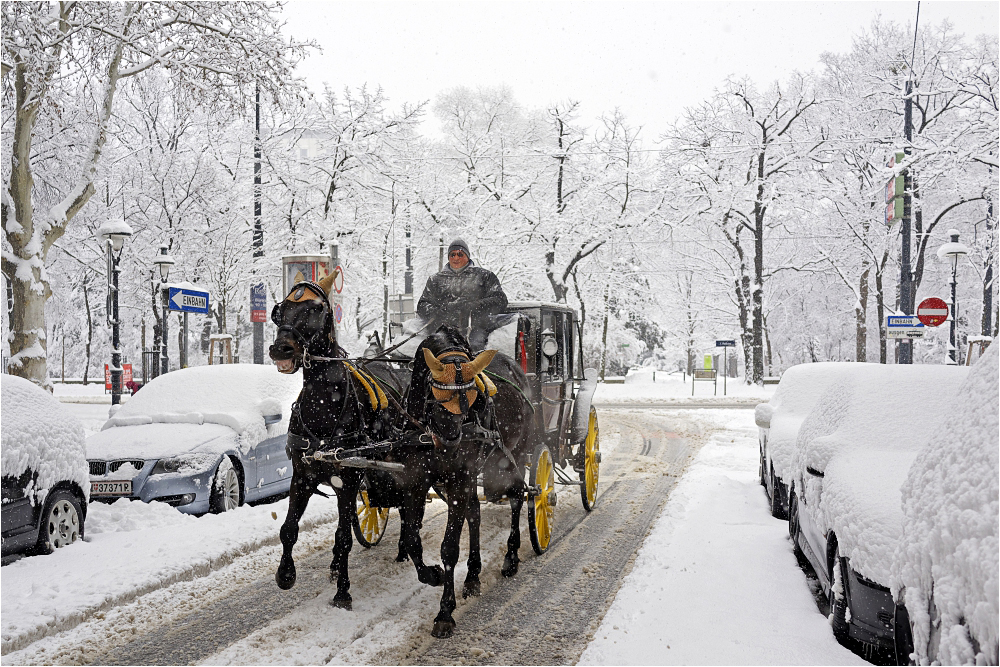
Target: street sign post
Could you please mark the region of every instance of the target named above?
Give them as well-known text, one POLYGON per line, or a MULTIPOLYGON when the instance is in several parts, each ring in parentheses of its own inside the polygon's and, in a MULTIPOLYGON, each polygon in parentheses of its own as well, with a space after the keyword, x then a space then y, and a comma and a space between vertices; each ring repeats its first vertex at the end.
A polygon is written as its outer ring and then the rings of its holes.
POLYGON ((904 339, 919 338, 923 337, 926 331, 925 325, 921 323, 917 316, 907 315, 888 315, 886 318, 886 324, 887 338, 892 339, 904 339))
POLYGON ((728 340, 716 340, 716 347, 722 347, 724 350, 723 374, 724 380, 724 396, 727 395, 728 360, 728 349, 731 347, 735 347, 736 341, 732 339, 728 340))
POLYGON ((931 327, 936 327, 946 322, 948 318, 949 310, 947 303, 943 300, 937 297, 930 297, 922 300, 917 309, 917 316, 920 322, 926 326, 931 327))
POLYGON ((258 322, 263 323, 267 321, 267 301, 265 283, 259 283, 251 286, 250 293, 251 322, 257 323, 258 322))
POLYGON ((208 291, 199 289, 195 286, 185 287, 181 287, 169 286, 168 307, 170 311, 204 314, 209 314, 210 296, 208 291))

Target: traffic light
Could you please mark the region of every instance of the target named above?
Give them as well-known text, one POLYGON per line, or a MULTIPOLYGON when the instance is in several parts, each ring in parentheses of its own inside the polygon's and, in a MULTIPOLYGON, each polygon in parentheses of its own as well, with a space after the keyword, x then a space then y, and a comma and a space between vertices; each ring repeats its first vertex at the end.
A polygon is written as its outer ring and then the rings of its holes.
MULTIPOLYGON (((902 218, 904 207, 903 197, 905 189, 905 178, 903 174, 899 174, 888 181, 885 188, 885 200, 886 204, 885 213, 885 221, 886 225, 891 227, 896 221, 902 218)), ((887 167, 892 168, 904 159, 904 153, 900 151, 891 156, 888 162, 887 167)))

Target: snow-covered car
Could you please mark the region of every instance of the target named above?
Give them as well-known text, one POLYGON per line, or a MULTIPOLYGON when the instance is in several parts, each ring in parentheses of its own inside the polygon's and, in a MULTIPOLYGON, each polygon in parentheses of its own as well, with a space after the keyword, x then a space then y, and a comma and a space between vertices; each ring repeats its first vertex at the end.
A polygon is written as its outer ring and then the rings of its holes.
POLYGON ((162 375, 144 386, 106 422, 101 432, 88 437, 86 444, 90 475, 91 499, 112 502, 120 498, 165 502, 191 515, 227 511, 248 502, 288 493, 293 469, 284 448, 291 407, 302 385, 299 378, 278 373, 272 365, 235 364, 188 368, 162 375))
POLYGON ((788 519, 788 487, 792 477, 792 457, 799 428, 824 391, 855 364, 839 362, 821 362, 796 365, 785 371, 773 396, 767 403, 759 404, 755 410, 755 421, 758 427, 760 457, 759 476, 768 499, 772 516, 781 519, 788 519))
POLYGON ((890 590, 892 561, 902 532, 903 518, 900 490, 910 467, 934 427, 944 419, 968 368, 949 366, 854 364, 826 389, 800 427, 792 460, 793 475, 789 503, 789 530, 795 549, 809 561, 830 604, 832 628, 837 639, 866 658, 895 659, 894 630, 895 606, 890 590))
POLYGON ((22 378, 4 374, 0 378, 0 394, 2 409, 2 431, 0 453, 2 472, 2 555, 6 557, 27 551, 45 554, 83 538, 88 498, 88 477, 83 426, 50 393, 22 378))
POLYGON ((993 344, 971 369, 944 420, 934 429, 928 443, 914 462, 902 488, 903 530, 893 569, 893 590, 904 620, 898 623, 902 656, 911 656, 915 664, 998 664, 998 656, 1000 544, 998 538, 1000 491, 1000 413, 998 393, 998 345, 993 344), (906 636, 905 631, 912 628, 912 635, 906 636))

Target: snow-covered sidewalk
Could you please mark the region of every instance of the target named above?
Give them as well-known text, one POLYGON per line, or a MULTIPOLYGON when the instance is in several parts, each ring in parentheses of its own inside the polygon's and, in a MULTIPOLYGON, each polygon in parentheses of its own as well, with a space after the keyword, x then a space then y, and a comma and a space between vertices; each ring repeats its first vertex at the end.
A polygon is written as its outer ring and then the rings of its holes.
POLYGON ((704 446, 668 500, 664 510, 638 554, 632 570, 579 662, 586 665, 669 664, 868 664, 836 642, 826 618, 820 614, 795 559, 787 533, 787 523, 771 518, 758 478, 758 446, 752 413, 733 410, 712 411, 699 416, 725 427, 704 446))

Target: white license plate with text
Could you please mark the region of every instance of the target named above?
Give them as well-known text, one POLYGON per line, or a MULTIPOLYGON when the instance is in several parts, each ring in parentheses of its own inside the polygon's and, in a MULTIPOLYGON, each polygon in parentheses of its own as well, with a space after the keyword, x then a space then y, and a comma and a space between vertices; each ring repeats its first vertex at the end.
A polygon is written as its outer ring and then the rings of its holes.
POLYGON ((120 496, 127 496, 132 494, 132 480, 125 480, 121 481, 113 481, 91 482, 91 495, 120 496))

